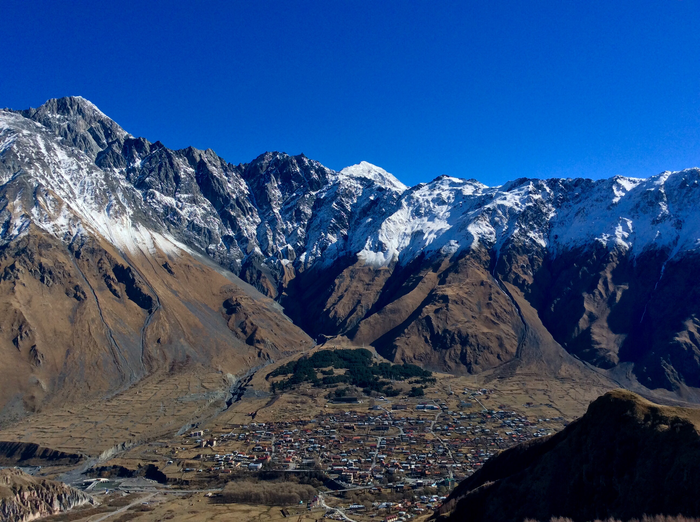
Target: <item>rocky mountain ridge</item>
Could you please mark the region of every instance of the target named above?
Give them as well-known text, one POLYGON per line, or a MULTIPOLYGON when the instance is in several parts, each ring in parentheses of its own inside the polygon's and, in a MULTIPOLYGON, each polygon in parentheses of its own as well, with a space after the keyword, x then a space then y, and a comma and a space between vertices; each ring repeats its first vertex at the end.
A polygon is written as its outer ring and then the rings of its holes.
MULTIPOLYGON (((162 229, 191 242, 214 257, 230 259, 230 269, 237 273, 253 258, 260 258, 272 268, 284 261, 305 270, 321 257, 325 263, 347 253, 379 266, 410 261, 422 253, 453 254, 480 244, 497 252, 510 241, 529 244, 559 253, 596 242, 609 248, 620 248, 637 256, 652 248, 669 250, 670 258, 682 252, 698 250, 700 228, 692 207, 698 200, 699 169, 664 173, 645 179, 617 177, 596 181, 581 179, 518 179, 499 187, 488 187, 476 181, 441 176, 430 182, 408 188, 387 172, 366 162, 335 172, 302 155, 293 158, 282 153, 265 153, 249 164, 231 165, 210 150, 202 151, 192 148, 174 151, 159 143, 133 137, 86 100, 76 97, 51 100, 38 109, 3 113, 3 185, 19 168, 44 180, 65 181, 76 181, 76 186, 51 188, 77 197, 84 204, 108 204, 100 216, 118 222, 137 209, 162 229), (33 168, 10 152, 36 150, 41 154, 27 157, 33 168), (89 199, 103 194, 108 189, 115 193, 111 200, 89 199), (119 183, 111 187, 103 173, 112 174, 119 183)), ((83 221, 98 208, 83 208, 83 221)))
POLYGON ((386 357, 454 372, 475 372, 499 367, 517 359, 527 347, 528 331, 542 328, 554 344, 587 363, 636 380, 646 387, 672 390, 692 399, 700 385, 700 346, 697 286, 694 281, 700 236, 700 170, 692 169, 640 179, 617 177, 596 181, 581 179, 517 180, 492 188, 475 181, 442 176, 409 189, 381 168, 364 163, 335 172, 306 157, 267 152, 248 164, 231 165, 210 150, 174 149, 130 135, 86 100, 77 97, 51 100, 37 110, 0 111, 0 245, 16 243, 34 225, 64 244, 75 245, 97 235, 124 253, 177 252, 204 254, 282 304, 287 314, 313 338, 344 335, 354 342, 372 344, 386 357), (533 313, 523 314, 523 305, 532 307, 533 313))

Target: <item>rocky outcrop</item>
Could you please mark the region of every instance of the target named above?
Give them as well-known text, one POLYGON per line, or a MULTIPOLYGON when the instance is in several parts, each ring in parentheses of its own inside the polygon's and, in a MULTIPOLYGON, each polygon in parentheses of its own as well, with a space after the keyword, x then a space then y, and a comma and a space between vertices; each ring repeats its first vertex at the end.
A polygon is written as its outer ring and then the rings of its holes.
POLYGON ((0 465, 5 466, 39 466, 62 465, 73 465, 78 463, 83 459, 83 455, 69 453, 40 446, 38 444, 7 441, 0 441, 0 465))
POLYGON ((478 522, 533 519, 548 520, 553 517, 567 517, 575 521, 642 518, 642 515, 682 515, 696 517, 700 515, 700 501, 694 492, 700 487, 700 415, 699 411, 655 405, 630 392, 619 390, 609 393, 593 402, 585 415, 557 434, 520 445, 505 451, 486 462, 482 468, 457 486, 436 514, 437 521, 478 522))
POLYGON ((95 500, 89 495, 60 482, 35 478, 17 469, 5 469, 0 471, 0 520, 10 522, 25 522, 60 513, 87 504, 96 504, 95 500))

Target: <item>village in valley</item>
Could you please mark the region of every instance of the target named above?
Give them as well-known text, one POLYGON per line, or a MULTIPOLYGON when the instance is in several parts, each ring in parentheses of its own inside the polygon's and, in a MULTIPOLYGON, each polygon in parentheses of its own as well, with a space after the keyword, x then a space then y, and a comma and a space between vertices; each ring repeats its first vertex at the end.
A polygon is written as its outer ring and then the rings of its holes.
MULTIPOLYGON (((311 520, 330 519, 362 521, 407 520, 434 512, 456 484, 479 469, 491 457, 510 446, 562 430, 588 402, 576 387, 542 381, 527 391, 515 380, 477 381, 474 377, 424 373, 413 375, 410 367, 387 366, 373 354, 362 366, 389 376, 389 381, 371 377, 377 384, 358 383, 354 375, 365 371, 353 367, 357 354, 347 350, 330 353, 325 349, 320 355, 303 357, 297 363, 265 367, 241 386, 236 399, 226 411, 210 422, 197 423, 174 439, 154 441, 129 451, 110 463, 130 468, 149 463, 157 468, 161 483, 173 490, 207 492, 209 503, 241 484, 311 484, 317 493, 297 505, 280 509, 281 518, 304 516, 311 520), (308 362, 316 361, 320 367, 308 370, 308 362), (337 357, 352 361, 348 365, 337 357)), ((112 488, 119 489, 118 479, 111 478, 112 488)))
MULTIPOLYGON (((176 457, 169 460, 164 473, 197 482, 213 475, 273 473, 328 477, 324 483, 328 497, 337 497, 336 505, 361 517, 382 514, 389 520, 394 512, 406 519, 433 509, 442 501, 456 483, 472 473, 497 452, 518 443, 548 434, 562 425, 563 418, 531 419, 514 411, 482 407, 479 399, 488 397, 489 389, 462 390, 458 409, 452 410, 445 401, 391 401, 382 396, 370 400, 363 410, 354 410, 325 412, 312 419, 230 425, 220 430, 194 430, 185 436, 176 457)), ((361 407, 365 402, 335 402, 350 409, 354 403, 361 407)))
MULTIPOLYGON (((183 444, 187 455, 205 464, 206 471, 226 473, 241 467, 250 471, 271 470, 293 471, 301 469, 315 469, 338 475, 337 480, 345 485, 370 486, 374 485, 433 484, 463 478, 476 470, 495 452, 520 442, 551 433, 554 425, 563 421, 560 417, 531 420, 512 411, 483 409, 477 412, 451 411, 445 403, 392 404, 380 397, 367 412, 349 411, 324 414, 309 420, 229 425, 230 431, 193 430, 183 444)), ((468 409, 473 409, 471 402, 462 401, 468 409)), ((486 389, 472 393, 489 393, 486 389)), ((195 471, 185 467, 183 472, 195 471)), ((205 471, 199 465, 197 471, 205 471)))
POLYGON ((312 521, 331 519, 359 522, 421 520, 433 512, 460 481, 479 470, 489 458, 514 445, 559 431, 581 414, 601 390, 584 390, 573 382, 513 374, 507 378, 433 373, 410 365, 390 364, 369 349, 319 347, 296 358, 269 364, 233 382, 228 402, 216 414, 194 420, 174 435, 152 437, 92 466, 76 478, 90 493, 104 499, 102 506, 85 512, 87 522, 95 510, 118 509, 124 503, 143 520, 164 520, 184 509, 192 521, 208 521, 231 515, 242 519, 312 521))

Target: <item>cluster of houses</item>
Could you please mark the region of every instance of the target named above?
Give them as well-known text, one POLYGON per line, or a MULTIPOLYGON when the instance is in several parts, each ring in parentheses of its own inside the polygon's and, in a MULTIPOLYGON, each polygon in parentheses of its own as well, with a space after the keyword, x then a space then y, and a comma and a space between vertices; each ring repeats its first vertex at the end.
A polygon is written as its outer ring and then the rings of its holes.
MULTIPOLYGON (((289 473, 302 473, 313 470, 325 477, 325 487, 338 491, 335 502, 343 502, 341 497, 350 493, 379 501, 371 503, 344 503, 342 509, 353 514, 354 520, 406 520, 437 507, 454 484, 478 470, 486 460, 501 450, 522 442, 551 433, 565 424, 561 418, 535 418, 500 405, 497 409, 487 409, 489 390, 464 391, 469 396, 449 398, 445 401, 418 398, 390 401, 382 398, 355 405, 326 408, 314 418, 263 423, 231 424, 210 430, 197 428, 184 435, 173 450, 166 472, 176 474, 182 481, 204 481, 234 473, 246 475, 268 470, 289 473), (397 499, 383 494, 388 493, 404 500, 398 504, 387 501, 397 499)), ((325 517, 343 517, 341 512, 329 510, 325 517)))
POLYGON ((398 405, 361 411, 323 414, 314 419, 271 423, 254 423, 228 426, 227 430, 215 434, 201 430, 189 433, 195 447, 207 449, 199 455, 200 467, 209 472, 228 473, 237 468, 253 472, 268 469, 291 471, 314 469, 323 471, 340 483, 349 487, 359 487, 401 482, 414 483, 420 481, 433 484, 445 479, 459 479, 470 475, 499 450, 551 432, 550 419, 529 419, 512 411, 502 410, 485 410, 478 412, 451 411, 441 404, 419 403, 406 407, 398 405))

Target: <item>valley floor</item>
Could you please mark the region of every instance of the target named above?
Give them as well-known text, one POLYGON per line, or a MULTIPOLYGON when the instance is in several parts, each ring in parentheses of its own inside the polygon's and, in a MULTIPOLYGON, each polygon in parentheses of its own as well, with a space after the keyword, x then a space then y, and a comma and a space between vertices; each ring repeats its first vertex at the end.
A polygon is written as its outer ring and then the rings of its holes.
POLYGON ((363 522, 397 515, 415 520, 432 512, 457 482, 475 471, 492 455, 519 442, 556 432, 584 413, 590 402, 608 390, 571 381, 518 373, 508 378, 438 375, 435 385, 428 386, 423 397, 407 397, 408 382, 394 385, 404 391, 397 397, 363 397, 355 404, 335 404, 327 398, 330 390, 305 386, 293 391, 273 396, 267 376, 280 362, 261 369, 251 377, 240 400, 225 404, 231 396, 232 383, 216 372, 197 369, 170 376, 154 376, 117 396, 79 408, 42 412, 0 433, 0 439, 33 442, 52 448, 87 454, 85 461, 76 469, 47 465, 30 470, 35 474, 64 480, 93 494, 103 504, 54 516, 51 521, 203 520, 319 520, 325 517, 363 522), (308 507, 304 505, 271 507, 221 503, 220 491, 231 480, 274 480, 312 483, 323 494, 308 507), (160 483, 144 478, 144 470, 150 467, 160 483), (91 485, 87 479, 104 477, 108 481, 91 485))

